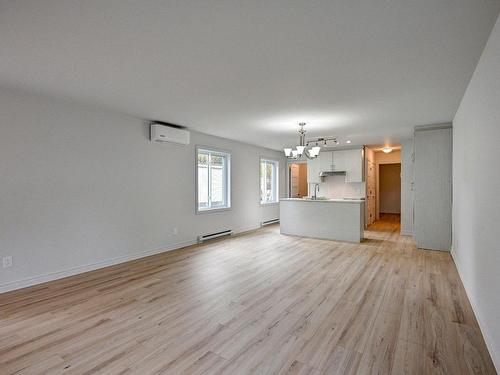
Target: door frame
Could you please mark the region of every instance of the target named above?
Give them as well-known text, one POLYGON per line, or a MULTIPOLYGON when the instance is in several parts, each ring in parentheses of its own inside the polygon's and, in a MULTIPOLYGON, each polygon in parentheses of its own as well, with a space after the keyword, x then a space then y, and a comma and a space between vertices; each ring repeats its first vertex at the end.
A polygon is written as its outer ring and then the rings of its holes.
MULTIPOLYGON (((378 221, 380 218, 380 167, 383 165, 388 165, 395 164, 400 165, 400 197, 401 195, 401 191, 402 187, 401 186, 402 182, 401 179, 402 169, 402 165, 401 161, 399 162, 387 162, 377 163, 376 184, 376 217, 378 221)), ((400 209, 400 215, 401 213, 401 207, 400 209)))

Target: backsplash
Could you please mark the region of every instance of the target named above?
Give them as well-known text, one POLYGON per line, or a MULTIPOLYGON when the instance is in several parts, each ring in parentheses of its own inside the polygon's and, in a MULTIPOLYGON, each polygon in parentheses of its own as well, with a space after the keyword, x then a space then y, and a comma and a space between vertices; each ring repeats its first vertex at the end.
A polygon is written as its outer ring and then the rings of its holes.
MULTIPOLYGON (((365 198, 366 187, 365 182, 347 183, 345 181, 345 175, 335 175, 333 176, 328 176, 324 177, 324 181, 320 184, 319 189, 318 196, 323 196, 329 198, 365 198)), ((310 190, 311 192, 313 188, 311 183, 310 190)))

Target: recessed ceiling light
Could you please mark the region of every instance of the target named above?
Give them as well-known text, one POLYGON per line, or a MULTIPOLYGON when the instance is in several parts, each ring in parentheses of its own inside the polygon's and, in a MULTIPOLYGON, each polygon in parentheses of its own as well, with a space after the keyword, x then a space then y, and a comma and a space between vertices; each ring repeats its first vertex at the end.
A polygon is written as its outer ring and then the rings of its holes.
POLYGON ((382 150, 384 153, 388 153, 392 152, 393 149, 390 147, 386 147, 382 148, 382 150))
POLYGON ((352 142, 349 140, 347 140, 346 143, 349 144, 352 142))

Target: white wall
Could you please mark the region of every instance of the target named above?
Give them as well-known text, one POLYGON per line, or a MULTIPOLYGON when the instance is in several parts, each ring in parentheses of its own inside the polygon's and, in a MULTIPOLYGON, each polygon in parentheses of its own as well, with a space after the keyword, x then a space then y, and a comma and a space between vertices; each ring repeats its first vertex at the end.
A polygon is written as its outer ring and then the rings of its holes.
POLYGON ((401 149, 401 234, 406 235, 413 235, 413 173, 414 169, 413 156, 413 139, 402 142, 401 149))
POLYGON ((361 182, 347 183, 345 181, 346 176, 344 175, 325 176, 320 184, 318 196, 324 196, 328 198, 365 198, 365 182, 361 182))
POLYGON ((13 268, 0 269, 0 292, 144 255, 151 251, 173 248, 193 243, 198 235, 228 228, 238 232, 258 227, 261 221, 279 217, 279 205, 261 207, 259 193, 259 156, 280 159, 280 183, 281 197, 285 194, 285 161, 278 152, 203 134, 193 132, 191 144, 187 146, 150 143, 148 126, 140 119, 40 96, 0 89, 0 256, 13 255, 13 268), (223 212, 195 215, 195 145, 211 146, 230 151, 232 156, 232 210, 223 212), (174 228, 178 228, 178 235, 173 234, 174 228))
POLYGON ((500 175, 499 171, 500 149, 500 18, 495 26, 455 117, 453 123, 453 245, 452 252, 462 280, 477 317, 498 372, 500 372, 500 244, 498 233, 500 226, 500 175))

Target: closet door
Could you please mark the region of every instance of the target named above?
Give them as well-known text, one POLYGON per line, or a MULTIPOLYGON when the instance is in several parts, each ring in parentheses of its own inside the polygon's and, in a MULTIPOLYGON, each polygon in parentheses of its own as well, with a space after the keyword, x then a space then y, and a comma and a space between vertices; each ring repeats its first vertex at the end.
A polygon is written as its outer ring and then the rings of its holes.
POLYGON ((415 131, 415 172, 414 179, 415 199, 414 208, 415 226, 414 230, 417 247, 426 249, 441 250, 451 250, 451 240, 452 190, 452 130, 450 126, 445 128, 421 129, 415 131))

